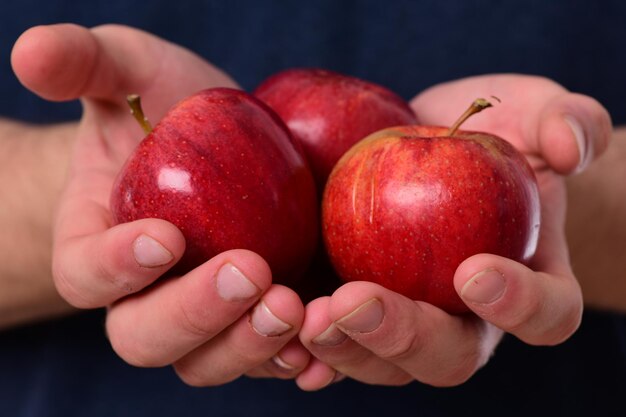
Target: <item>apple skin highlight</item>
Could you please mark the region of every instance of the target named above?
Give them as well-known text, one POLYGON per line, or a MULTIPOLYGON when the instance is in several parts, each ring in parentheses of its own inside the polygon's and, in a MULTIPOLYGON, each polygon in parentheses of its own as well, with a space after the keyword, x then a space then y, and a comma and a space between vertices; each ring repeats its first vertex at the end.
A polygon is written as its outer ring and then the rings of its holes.
POLYGON ((181 275, 223 251, 239 248, 252 250, 262 256, 270 266, 277 282, 290 284, 304 273, 315 250, 318 232, 318 204, 313 177, 301 152, 284 124, 270 108, 249 94, 235 89, 217 88, 202 91, 178 102, 141 142, 123 167, 113 187, 110 205, 116 224, 144 218, 160 218, 175 224, 182 232, 186 240, 186 251, 173 272, 181 275))
POLYGON ((448 127, 400 126, 378 132, 360 142, 341 158, 329 178, 322 203, 322 225, 324 241, 332 263, 338 274, 345 281, 365 280, 375 282, 415 300, 427 301, 451 313, 461 313, 470 311, 454 290, 453 279, 456 269, 462 261, 475 254, 491 253, 528 264, 534 254, 539 236, 540 214, 539 196, 534 172, 522 154, 503 139, 484 133, 457 131, 450 138, 448 127))

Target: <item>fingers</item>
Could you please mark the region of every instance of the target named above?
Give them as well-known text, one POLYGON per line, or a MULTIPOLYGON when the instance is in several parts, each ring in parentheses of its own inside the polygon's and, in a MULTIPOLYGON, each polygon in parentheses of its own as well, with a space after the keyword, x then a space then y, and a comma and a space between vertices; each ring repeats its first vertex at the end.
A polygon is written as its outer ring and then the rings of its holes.
POLYGON ((37 94, 49 100, 68 100, 85 97, 122 104, 125 96, 132 92, 152 96, 146 103, 148 108, 161 115, 165 109, 151 109, 150 103, 161 102, 160 98, 168 97, 167 108, 176 100, 192 93, 199 89, 215 85, 236 87, 235 82, 218 69, 187 50, 140 30, 118 25, 107 25, 89 29, 71 24, 59 24, 47 26, 37 26, 26 31, 15 43, 11 58, 14 71, 23 84, 37 94))
POLYGON ((173 225, 165 221, 154 219, 146 219, 116 226, 103 232, 84 235, 64 239, 55 245, 53 260, 53 274, 58 291, 70 304, 80 308, 94 308, 107 305, 120 298, 136 292, 146 287, 175 264, 183 254, 185 246, 184 238, 179 230, 173 225))
POLYGON ((211 340, 174 363, 174 368, 181 379, 188 384, 194 386, 213 386, 234 380, 249 370, 267 363, 269 359, 278 367, 284 369, 275 371, 274 375, 282 373, 289 377, 295 368, 302 365, 298 362, 292 364, 285 361, 290 355, 277 356, 278 352, 297 335, 303 319, 304 309, 296 293, 286 287, 273 285, 263 296, 250 312, 241 317, 227 329, 211 340))
POLYGON ((292 377, 308 364, 309 354, 297 343, 290 343, 299 330, 303 319, 304 308, 295 292, 285 287, 271 284, 271 274, 267 263, 256 254, 243 250, 234 250, 223 253, 181 278, 163 281, 135 296, 127 298, 113 305, 109 310, 106 325, 111 344, 118 355, 132 365, 146 367, 173 365, 180 378, 189 385, 204 386, 223 384, 237 378, 252 369, 255 376, 292 377))
POLYGON ((87 29, 71 24, 40 26, 29 29, 18 38, 12 51, 11 60, 14 71, 21 82, 32 91, 49 100, 70 100, 80 96, 91 78, 97 64, 98 45, 95 39, 87 29))
POLYGON ((349 372, 352 377, 363 382, 376 383, 382 379, 379 374, 381 371, 395 378, 403 377, 404 373, 394 366, 390 366, 363 347, 353 341, 334 324, 328 313, 331 297, 322 297, 312 301, 306 306, 305 321, 299 336, 301 341, 314 356, 306 368, 296 377, 297 386, 306 391, 315 391, 323 388, 343 377, 339 369, 349 372), (375 376, 376 381, 368 379, 368 375, 374 376, 374 367, 378 370, 375 376), (350 372, 353 367, 357 370, 350 372))
POLYGON ((117 353, 129 363, 140 366, 161 366, 171 363, 212 338, 245 314, 271 285, 271 273, 264 260, 252 252, 241 250, 233 250, 219 255, 180 278, 165 279, 134 297, 128 297, 110 307, 107 319, 107 331, 112 344, 117 353))
POLYGON ((516 336, 527 343, 535 345, 553 345, 563 342, 575 332, 580 323, 583 305, 581 291, 575 278, 570 274, 550 274, 546 272, 536 272, 525 266, 507 259, 492 255, 481 254, 470 258, 460 265, 455 275, 455 288, 466 304, 479 316, 503 330, 516 336))
MULTIPOLYGON (((145 288, 179 257, 183 248, 173 251, 167 259, 174 259, 162 266, 162 248, 154 248, 144 233, 133 241, 122 225, 109 230, 100 239, 90 236, 65 252, 72 275, 60 285, 65 297, 80 306, 92 307, 97 303, 104 305, 119 298, 109 309, 106 325, 111 344, 118 355, 131 364, 144 367, 163 366, 174 363, 177 371, 183 380, 192 385, 212 385, 225 383, 254 368, 257 376, 293 377, 308 364, 309 353, 300 346, 285 346, 297 333, 302 322, 304 309, 297 295, 287 287, 271 286, 271 273, 266 262, 256 254, 243 250, 234 250, 222 253, 181 278, 166 278, 145 288), (74 258, 102 259, 96 266, 93 262, 75 263, 74 258), (114 252, 126 241, 132 254, 114 252), (101 248, 104 254, 83 254, 94 248, 101 248), (137 268, 136 260, 145 264, 137 268), (146 250, 136 246, 149 246, 146 250)), ((168 239, 156 228, 152 228, 150 237, 168 239)), ((135 226, 152 220, 130 223, 135 226)))
POLYGON ((246 372, 245 375, 254 378, 262 378, 273 377, 281 379, 294 379, 310 362, 311 356, 308 350, 302 345, 297 337, 294 337, 276 354, 272 358, 261 365, 246 372))
POLYGON ((486 362, 500 339, 503 331, 511 333, 530 344, 550 345, 559 343, 570 337, 579 325, 582 311, 582 299, 576 280, 569 274, 551 275, 546 272, 539 273, 513 261, 491 255, 477 255, 464 262, 458 269, 455 279, 456 289, 467 304, 483 321, 466 317, 453 317, 430 305, 413 301, 369 283, 353 283, 345 285, 330 298, 316 300, 307 307, 306 321, 301 332, 302 342, 322 364, 313 363, 297 377, 298 384, 305 389, 318 389, 330 383, 334 377, 334 370, 364 382, 393 385, 409 382, 413 378, 432 385, 443 386, 461 384, 486 362))
POLYGON ((141 31, 123 26, 107 25, 90 30, 76 25, 62 24, 36 27, 25 32, 16 43, 12 55, 12 64, 20 80, 35 92, 51 100, 65 100, 83 97, 85 109, 67 185, 56 216, 54 259, 55 280, 61 293, 72 304, 82 307, 100 307, 145 287, 176 262, 184 249, 182 234, 171 225, 153 220, 118 226, 107 231, 111 225, 108 199, 115 174, 140 137, 127 128, 139 129, 128 114, 124 98, 130 91, 148 94, 146 102, 152 116, 163 114, 176 98, 198 89, 215 85, 235 85, 230 79, 206 62, 184 49, 141 31), (141 259, 146 256, 154 257, 160 253, 160 259, 141 259), (119 103, 122 108, 110 105, 119 103))
POLYGON ((346 376, 338 372, 327 364, 313 357, 306 368, 296 376, 295 381, 299 388, 305 391, 317 391, 334 383, 344 380, 346 376))
POLYGON ((470 77, 434 86, 421 93, 410 102, 421 123, 448 125, 452 123, 472 100, 478 97, 497 96, 501 101, 485 113, 472 118, 463 125, 464 129, 485 131, 499 136, 511 142, 530 157, 539 155, 556 173, 567 174, 579 171, 606 149, 612 129, 611 119, 606 109, 594 99, 583 95, 571 93, 555 82, 543 77, 509 74, 470 77))
MULTIPOLYGON (((446 386, 462 383, 486 362, 501 337, 500 331, 475 318, 451 316, 429 304, 416 302, 375 284, 364 282, 356 282, 343 285, 327 302, 327 308, 323 307, 323 302, 311 303, 307 308, 306 318, 300 335, 302 343, 321 361, 345 375, 364 382, 391 385, 405 384, 414 379, 433 385, 446 386)), ((305 383, 306 370, 297 378, 301 383, 305 383)))
POLYGON ((611 135, 612 125, 609 113, 595 99, 579 94, 566 93, 558 96, 548 102, 542 112, 537 130, 539 152, 555 171, 564 174, 582 171, 596 157, 606 151, 611 135))

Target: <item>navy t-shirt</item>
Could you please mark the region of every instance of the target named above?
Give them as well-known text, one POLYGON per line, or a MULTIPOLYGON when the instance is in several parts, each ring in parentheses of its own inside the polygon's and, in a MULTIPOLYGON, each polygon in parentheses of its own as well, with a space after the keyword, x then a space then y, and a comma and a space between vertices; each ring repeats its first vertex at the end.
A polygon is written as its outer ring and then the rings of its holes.
MULTIPOLYGON (((626 3, 620 0, 595 2, 580 0, 498 2, 453 0, 375 1, 261 1, 249 0, 213 1, 153 1, 140 3, 121 0, 71 2, 23 0, 4 3, 0 24, 0 97, 0 115, 41 123, 80 118, 79 103, 46 103, 21 87, 10 70, 9 54, 12 43, 28 27, 43 23, 73 22, 88 26, 114 22, 142 28, 192 49, 229 73, 247 90, 275 71, 294 66, 318 66, 345 72, 386 85, 408 99, 432 84, 477 74, 501 72, 518 72, 548 76, 572 90, 594 96, 608 108, 616 124, 626 123, 626 52, 626 3)), ((292 381, 241 379, 217 388, 192 388, 182 384, 170 368, 140 369, 127 365, 113 353, 103 332, 104 311, 91 311, 71 317, 0 332, 0 417, 92 416, 305 416, 388 415, 445 416, 626 415, 626 316, 586 310, 580 330, 567 342, 557 347, 530 347, 507 335, 492 360, 467 383, 458 387, 442 389, 415 383, 399 388, 371 386, 348 380, 313 394, 300 391, 292 381)))

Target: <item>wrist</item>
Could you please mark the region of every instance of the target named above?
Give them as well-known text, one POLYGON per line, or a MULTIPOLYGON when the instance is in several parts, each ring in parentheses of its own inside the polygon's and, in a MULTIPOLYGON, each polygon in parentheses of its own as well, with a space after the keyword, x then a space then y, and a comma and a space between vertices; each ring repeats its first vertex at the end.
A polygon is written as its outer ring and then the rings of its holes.
POLYGON ((566 229, 573 270, 580 283, 586 304, 589 307, 626 312, 626 280, 623 279, 626 268, 626 260, 622 254, 626 235, 626 221, 623 214, 626 209, 626 184, 623 180, 626 176, 626 126, 615 130, 612 141, 605 153, 582 173, 568 178, 568 212, 566 229))
POLYGON ((38 319, 54 316, 71 310, 57 293, 52 280, 51 267, 52 245, 52 226, 54 210, 61 193, 69 161, 70 152, 77 125, 73 123, 50 126, 33 126, 17 122, 0 119, 0 186, 3 191, 3 197, 0 201, 0 228, 4 231, 0 236, 0 245, 3 249, 0 253, 0 328, 38 319))

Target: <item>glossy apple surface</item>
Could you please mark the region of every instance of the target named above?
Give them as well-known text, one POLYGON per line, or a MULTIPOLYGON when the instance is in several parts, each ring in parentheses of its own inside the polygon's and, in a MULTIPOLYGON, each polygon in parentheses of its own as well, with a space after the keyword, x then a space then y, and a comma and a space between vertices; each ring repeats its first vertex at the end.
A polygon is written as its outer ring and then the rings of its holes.
POLYGON ((350 76, 327 70, 315 68, 295 68, 280 72, 270 77, 258 86, 254 94, 275 110, 287 125, 296 139, 301 143, 309 162, 320 191, 322 190, 327 178, 336 162, 353 144, 372 133, 387 127, 417 123, 415 114, 406 102, 399 96, 388 89, 374 83, 350 76))
POLYGON ((234 89, 218 88, 202 91, 183 100, 173 107, 137 147, 118 176, 111 197, 111 209, 116 222, 127 222, 144 218, 158 218, 168 220, 179 227, 186 239, 186 252, 174 271, 182 274, 223 251, 235 248, 245 248, 256 252, 266 258, 278 282, 288 283, 305 269, 315 249, 319 223, 316 191, 312 175, 302 155, 296 148, 286 126, 271 109, 251 95, 234 89))
POLYGON ((458 131, 450 138, 446 127, 406 126, 387 129, 373 134, 355 146, 338 162, 327 183, 322 206, 322 223, 324 239, 331 260, 340 277, 347 281, 363 280, 376 282, 413 299, 429 302, 451 313, 469 311, 453 288, 453 276, 458 265, 470 256, 481 253, 496 254, 526 263, 534 254, 538 238, 540 219, 539 197, 534 173, 524 157, 514 147, 504 140, 488 134, 458 131))

